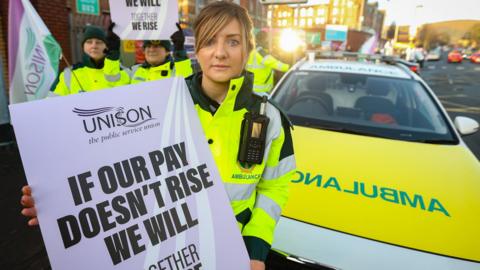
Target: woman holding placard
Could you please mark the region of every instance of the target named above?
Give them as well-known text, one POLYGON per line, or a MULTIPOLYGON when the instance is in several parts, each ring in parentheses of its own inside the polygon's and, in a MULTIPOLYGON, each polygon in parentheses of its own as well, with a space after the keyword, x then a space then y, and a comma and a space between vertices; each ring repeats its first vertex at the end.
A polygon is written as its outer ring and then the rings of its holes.
POLYGON ((264 269, 264 263, 271 245, 275 226, 288 196, 288 184, 295 169, 295 163, 289 125, 284 116, 264 98, 253 93, 253 75, 245 70, 249 53, 254 47, 251 21, 246 10, 238 5, 227 2, 215 2, 203 8, 194 23, 196 56, 202 71, 187 79, 187 83, 213 156, 218 167, 251 260, 251 269, 264 269))
MULTIPOLYGON (((228 195, 248 252, 251 260, 251 269, 265 269, 265 261, 272 242, 274 229, 288 196, 288 184, 295 170, 295 161, 289 123, 284 115, 268 101, 265 96, 259 96, 253 93, 253 75, 245 70, 249 53, 254 47, 252 32, 252 23, 245 9, 234 3, 220 1, 207 5, 200 13, 194 23, 196 55, 202 71, 186 79, 198 115, 212 153, 228 195)), ((30 188, 24 187, 22 201, 24 208, 22 214, 33 218, 29 221, 30 225, 38 224, 30 188)))

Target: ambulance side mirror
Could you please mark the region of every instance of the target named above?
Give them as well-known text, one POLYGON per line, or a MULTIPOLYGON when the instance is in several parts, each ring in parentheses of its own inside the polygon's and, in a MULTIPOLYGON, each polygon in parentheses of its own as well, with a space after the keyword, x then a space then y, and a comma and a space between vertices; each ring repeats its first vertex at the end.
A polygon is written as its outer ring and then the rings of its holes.
POLYGON ((476 133, 479 129, 479 123, 473 119, 467 117, 459 116, 455 118, 454 123, 455 126, 459 133, 463 136, 470 135, 476 133))

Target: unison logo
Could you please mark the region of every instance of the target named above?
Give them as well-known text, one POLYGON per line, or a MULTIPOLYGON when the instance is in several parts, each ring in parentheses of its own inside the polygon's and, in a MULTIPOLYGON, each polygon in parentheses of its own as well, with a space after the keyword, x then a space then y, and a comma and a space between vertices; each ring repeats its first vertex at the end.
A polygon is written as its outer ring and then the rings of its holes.
POLYGON ((136 127, 154 119, 152 116, 150 106, 135 108, 126 110, 122 107, 104 107, 93 109, 86 109, 74 108, 72 111, 81 117, 84 117, 83 122, 84 129, 88 133, 94 133, 94 132, 108 129, 120 126, 129 127, 136 127))
POLYGON ((27 44, 25 50, 25 59, 27 59, 25 69, 26 70, 25 75, 24 81, 25 89, 25 93, 29 95, 36 95, 38 90, 44 85, 45 81, 45 66, 47 63, 46 55, 41 46, 37 42, 34 34, 30 27, 26 29, 27 35, 27 44))

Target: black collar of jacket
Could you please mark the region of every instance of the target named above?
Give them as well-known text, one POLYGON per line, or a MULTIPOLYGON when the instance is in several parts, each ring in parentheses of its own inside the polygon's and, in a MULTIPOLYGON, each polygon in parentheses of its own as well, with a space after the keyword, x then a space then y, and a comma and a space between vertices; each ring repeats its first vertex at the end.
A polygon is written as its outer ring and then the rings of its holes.
MULTIPOLYGON (((155 67, 158 66, 164 65, 165 63, 170 62, 170 69, 173 69, 174 63, 172 60, 172 59, 170 55, 168 55, 163 63, 160 64, 155 66, 155 67)), ((152 65, 145 60, 145 61, 141 66, 141 67, 146 68, 154 67, 152 66, 152 65)))
MULTIPOLYGON (((254 94, 252 90, 253 88, 253 73, 246 71, 244 71, 241 76, 243 76, 244 80, 239 92, 236 97, 234 111, 237 111, 245 108, 250 111, 250 110, 259 108, 260 104, 262 100, 259 96, 254 94)), ((198 72, 185 79, 189 88, 192 98, 195 104, 198 104, 201 108, 214 114, 210 108, 210 106, 214 106, 216 109, 220 105, 215 101, 211 100, 204 92, 201 86, 202 78, 202 72, 198 72)))
MULTIPOLYGON (((83 53, 82 57, 82 61, 81 66, 83 67, 87 67, 95 69, 102 69, 104 66, 104 62, 105 58, 101 59, 99 62, 95 62, 92 58, 85 53, 83 53)), ((75 66, 79 66, 78 64, 75 66)))

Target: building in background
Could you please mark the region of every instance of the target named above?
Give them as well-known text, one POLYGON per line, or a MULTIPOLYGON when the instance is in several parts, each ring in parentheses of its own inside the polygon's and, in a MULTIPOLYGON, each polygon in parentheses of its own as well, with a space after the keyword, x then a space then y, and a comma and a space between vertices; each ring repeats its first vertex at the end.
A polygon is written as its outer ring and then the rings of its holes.
MULTIPOLYGON (((184 27, 191 28, 194 20, 196 16, 204 6, 208 4, 218 0, 178 0, 179 6, 179 17, 181 18, 181 22, 184 27)), ((256 29, 259 29, 267 25, 267 6, 261 4, 259 0, 234 0, 230 2, 236 3, 242 6, 247 9, 251 17, 253 22, 256 29)))
MULTIPOLYGON (((82 50, 79 44, 84 26, 88 24, 100 26, 106 29, 110 23, 110 9, 108 0, 30 0, 32 4, 46 24, 52 34, 62 47, 63 53, 68 60, 72 64, 81 60, 82 50)), ((178 0, 179 8, 179 17, 183 27, 191 30, 192 24, 196 16, 205 5, 216 0, 178 0)), ((247 9, 253 20, 256 32, 267 26, 267 12, 268 6, 262 5, 259 0, 234 0, 233 2, 239 4, 247 9)), ((7 45, 8 8, 9 0, 2 0, 0 3, 0 54, 3 59, 7 59, 8 50, 7 45)), ((135 63, 135 46, 132 48, 132 41, 125 45, 125 41, 122 47, 122 59, 127 66, 135 63), (127 51, 127 48, 132 49, 133 52, 127 51)), ((8 82, 7 78, 7 61, 4 61, 3 66, 5 82, 8 82)), ((65 68, 65 63, 61 61, 61 69, 65 68)))
POLYGON ((282 29, 289 28, 303 30, 305 33, 307 47, 316 47, 314 40, 318 40, 317 35, 320 35, 320 40, 325 41, 326 25, 337 25, 348 28, 348 36, 347 47, 351 50, 355 51, 359 49, 362 43, 370 37, 375 31, 380 39, 382 31, 385 17, 385 11, 378 9, 378 3, 367 3, 367 0, 327 0, 314 5, 271 5, 268 10, 267 17, 269 21, 267 23, 275 33, 278 28, 282 29))
MULTIPOLYGON (((384 11, 378 10, 378 3, 367 4, 367 0, 326 0, 322 3, 314 5, 264 5, 258 0, 231 0, 247 9, 254 23, 255 31, 266 30, 276 34, 287 28, 299 29, 303 31, 301 38, 313 46, 318 46, 325 38, 326 25, 342 25, 348 27, 348 43, 352 50, 358 49, 365 40, 370 36, 373 31, 380 33, 385 15, 384 11)), ((110 22, 110 12, 108 0, 30 0, 33 5, 61 46, 64 54, 71 64, 81 60, 82 50, 79 45, 83 29, 86 24, 90 24, 107 28, 110 22), (81 10, 81 3, 86 7, 81 10)), ((179 6, 179 15, 182 26, 190 31, 195 17, 204 6, 218 0, 178 0, 179 6)), ((8 1, 0 1, 0 53, 3 59, 7 59, 7 47, 8 1)), ((122 56, 127 67, 135 62, 135 54, 124 49, 130 46, 122 46, 123 50, 122 56)), ((4 73, 8 70, 4 60, 4 73)), ((65 63, 61 62, 61 69, 65 68, 65 63)), ((6 80, 8 74, 2 74, 6 80)))
POLYGON ((395 41, 397 43, 410 43, 412 37, 411 36, 411 26, 407 25, 401 25, 396 28, 395 41))
POLYGON ((330 8, 329 18, 328 23, 333 24, 346 25, 349 29, 358 30, 362 30, 363 16, 363 11, 366 5, 367 0, 331 0, 329 4, 330 8))
POLYGON ((384 25, 385 15, 386 15, 384 10, 379 10, 378 7, 378 2, 373 2, 375 3, 368 3, 365 7, 364 9, 362 30, 375 32, 378 36, 379 37, 381 37, 384 25))
MULTIPOLYGON (((355 30, 362 30, 364 18, 364 10, 367 5, 367 0, 330 0, 327 2, 322 4, 308 5, 274 5, 270 6, 271 12, 272 27, 285 27, 289 28, 296 27, 304 29, 315 29, 324 28, 326 24, 345 25, 350 29, 355 30)), ((374 22, 379 24, 383 24, 383 17, 381 22, 374 22)), ((378 11, 378 4, 375 6, 378 11)))

